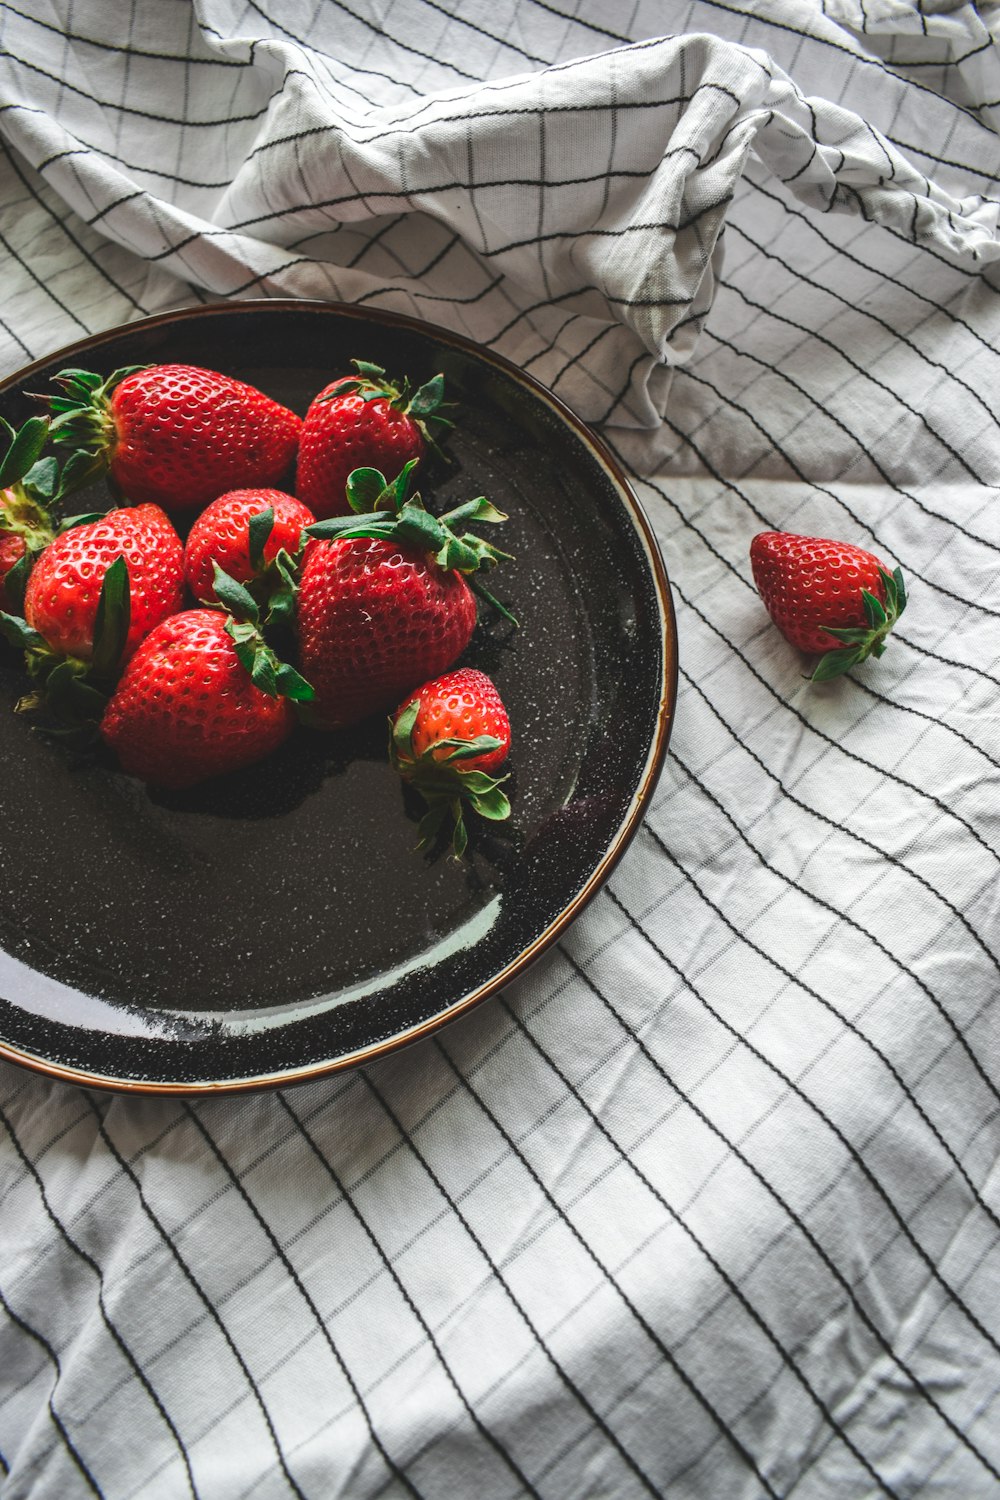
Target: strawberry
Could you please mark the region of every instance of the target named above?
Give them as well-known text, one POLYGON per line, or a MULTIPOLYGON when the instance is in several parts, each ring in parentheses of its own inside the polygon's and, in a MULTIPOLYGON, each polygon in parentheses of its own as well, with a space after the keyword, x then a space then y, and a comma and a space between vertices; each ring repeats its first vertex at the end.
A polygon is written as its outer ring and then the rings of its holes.
POLYGON ((76 525, 60 534, 41 554, 28 580, 23 610, 29 627, 41 636, 51 652, 87 661, 93 655, 95 628, 103 580, 112 562, 123 556, 127 568, 130 615, 122 658, 126 659, 153 628, 181 607, 183 596, 183 545, 163 510, 148 504, 112 510, 103 518, 76 525))
POLYGON ((90 372, 67 368, 54 377, 63 394, 51 399, 53 441, 73 450, 64 468, 64 493, 106 472, 127 502, 152 502, 170 510, 191 510, 205 506, 220 494, 244 485, 276 485, 293 465, 302 419, 252 386, 213 371, 187 365, 165 364, 117 369, 105 380, 90 372))
POLYGON ((463 854, 467 844, 463 802, 488 819, 501 822, 510 815, 510 803, 493 774, 508 756, 511 741, 510 724, 503 702, 490 678, 476 669, 457 669, 422 685, 400 706, 390 722, 390 758, 398 773, 419 792, 429 807, 419 826, 420 845, 431 843, 449 814, 454 824, 452 847, 457 856, 463 854))
POLYGON ((784 636, 799 649, 810 654, 824 653, 810 678, 819 682, 840 675, 871 655, 882 656, 888 634, 906 606, 906 592, 900 569, 890 573, 877 557, 854 544, 784 532, 764 532, 754 537, 750 550, 753 577, 768 612, 784 636))
POLYGON ((51 460, 40 460, 49 430, 49 420, 44 417, 33 417, 16 431, 0 418, 0 428, 8 438, 8 446, 0 462, 0 602, 8 609, 19 609, 23 601, 24 588, 35 554, 54 539, 54 524, 41 500, 47 500, 55 484, 55 474, 41 472, 56 468, 51 460), (48 478, 48 484, 37 482, 48 478))
POLYGON ((207 602, 217 601, 213 585, 213 564, 217 563, 230 577, 241 583, 252 583, 263 576, 282 551, 292 556, 298 552, 302 530, 317 518, 295 497, 274 489, 240 489, 222 495, 208 506, 193 523, 185 548, 185 573, 188 586, 195 598, 207 602))
POLYGON ((406 381, 399 387, 388 382, 381 366, 352 360, 358 375, 338 377, 317 395, 306 412, 300 440, 295 493, 321 518, 350 513, 345 487, 351 471, 369 466, 382 472, 390 480, 395 479, 409 460, 419 461, 438 430, 452 424, 440 414, 444 387, 443 376, 438 375, 412 394, 406 381))
POLYGON ((446 670, 466 648, 476 622, 475 592, 496 604, 474 575, 505 555, 472 534, 455 535, 451 525, 469 518, 492 523, 506 519, 481 496, 438 519, 427 513, 417 495, 404 499, 414 461, 410 461, 392 486, 375 470, 362 469, 350 475, 348 494, 356 516, 324 519, 309 528, 298 596, 297 623, 302 669, 317 694, 308 719, 317 727, 331 729, 354 724, 376 710, 391 708, 409 688, 446 670))
POLYGON ((249 765, 269 755, 289 736, 294 724, 294 712, 287 698, 268 694, 257 687, 239 658, 223 612, 197 608, 172 615, 147 636, 131 660, 103 714, 99 731, 125 771, 155 785, 172 789, 188 787, 213 776, 249 765))

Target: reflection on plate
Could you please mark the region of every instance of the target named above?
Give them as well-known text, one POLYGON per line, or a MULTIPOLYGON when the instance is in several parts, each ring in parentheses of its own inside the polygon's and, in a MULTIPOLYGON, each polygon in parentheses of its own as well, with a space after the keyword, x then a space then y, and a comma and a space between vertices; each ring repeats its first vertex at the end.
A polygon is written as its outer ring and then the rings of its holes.
POLYGON ((434 458, 419 477, 430 506, 445 507, 484 492, 508 517, 501 545, 517 556, 493 585, 516 609, 520 630, 484 613, 464 660, 495 678, 514 728, 510 825, 479 825, 465 861, 414 852, 418 807, 387 764, 384 720, 333 736, 301 731, 268 762, 185 793, 152 792, 107 764, 78 769, 9 710, 22 689, 19 663, 7 648, 0 663, 6 804, 0 843, 0 1054, 67 1081, 152 1092, 247 1088, 291 1082, 364 1061, 435 1029, 510 981, 562 931, 609 872, 641 818, 663 758, 676 690, 675 636, 668 586, 654 541, 627 483, 604 447, 552 396, 509 363, 450 333, 413 320, 335 304, 273 301, 210 306, 159 316, 94 337, 35 365, 0 386, 0 413, 15 424, 36 409, 26 393, 45 390, 51 374, 69 364, 106 373, 121 365, 173 361, 203 365, 252 382, 301 413, 320 386, 362 357, 419 383, 442 369, 457 420, 444 463, 434 458))

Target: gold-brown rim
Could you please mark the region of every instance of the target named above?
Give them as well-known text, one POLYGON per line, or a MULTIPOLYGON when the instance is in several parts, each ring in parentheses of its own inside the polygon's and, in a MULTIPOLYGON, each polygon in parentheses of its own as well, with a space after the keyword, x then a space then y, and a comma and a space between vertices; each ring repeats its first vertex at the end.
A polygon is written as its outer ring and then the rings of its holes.
POLYGON ((0 395, 58 361, 65 361, 130 333, 161 325, 241 311, 312 311, 396 326, 436 338, 494 366, 541 398, 599 459, 617 486, 649 560, 660 617, 662 666, 657 724, 640 784, 633 793, 630 809, 591 876, 547 928, 504 969, 439 1013, 395 1036, 341 1056, 275 1073, 244 1078, 193 1082, 120 1079, 40 1058, 0 1039, 0 1058, 59 1082, 131 1095, 184 1097, 262 1091, 312 1081, 374 1061, 430 1035, 485 1001, 518 977, 564 932, 608 877, 638 829, 662 767, 672 727, 678 680, 676 626, 668 578, 656 538, 625 472, 606 444, 553 392, 509 360, 452 331, 414 317, 337 302, 293 299, 244 299, 183 307, 117 326, 58 349, 0 381, 0 395))

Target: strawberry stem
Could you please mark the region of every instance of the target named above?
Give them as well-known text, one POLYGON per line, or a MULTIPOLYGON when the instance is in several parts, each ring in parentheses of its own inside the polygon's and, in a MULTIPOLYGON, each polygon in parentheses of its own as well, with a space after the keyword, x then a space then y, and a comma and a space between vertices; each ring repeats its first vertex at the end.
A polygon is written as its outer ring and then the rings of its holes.
POLYGON ((390 485, 378 470, 366 468, 353 471, 347 480, 347 494, 355 515, 326 518, 305 528, 303 536, 322 540, 372 538, 396 541, 431 554, 439 567, 468 576, 472 588, 516 626, 516 618, 483 587, 477 576, 480 571, 512 557, 471 532, 456 533, 453 526, 469 520, 493 525, 508 519, 483 496, 470 499, 439 518, 427 511, 418 492, 406 499, 406 491, 415 461, 410 461, 390 485))
POLYGON ((822 656, 808 679, 817 682, 830 680, 846 672, 870 656, 880 657, 884 652, 889 634, 906 606, 907 595, 901 570, 897 567, 891 575, 884 569, 878 569, 885 596, 885 604, 868 590, 861 591, 867 626, 845 628, 823 627, 829 635, 844 643, 842 647, 829 651, 822 656))
POLYGON ((441 739, 418 756, 413 753, 412 734, 420 706, 419 699, 413 698, 400 712, 394 721, 390 719, 390 761, 396 771, 421 795, 429 808, 418 826, 418 848, 426 848, 431 844, 450 814, 453 823, 452 848, 456 858, 461 858, 467 846, 468 834, 464 819, 465 805, 490 821, 503 821, 510 817, 511 805, 501 786, 510 776, 495 778, 480 770, 462 770, 462 761, 500 749, 501 741, 494 736, 483 734, 470 739, 458 737, 441 739), (450 754, 440 758, 436 752, 447 747, 450 754))

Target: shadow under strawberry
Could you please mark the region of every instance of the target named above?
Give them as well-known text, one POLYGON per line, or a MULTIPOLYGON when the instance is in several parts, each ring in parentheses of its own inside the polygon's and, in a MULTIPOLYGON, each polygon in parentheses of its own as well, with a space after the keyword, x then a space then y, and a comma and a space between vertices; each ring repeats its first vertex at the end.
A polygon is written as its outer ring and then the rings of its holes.
MULTIPOLYGON (((333 743, 334 736, 319 736, 300 729, 265 760, 209 779, 179 791, 148 785, 147 792, 152 803, 172 811, 238 820, 277 818, 285 816, 320 791, 328 778, 343 774, 353 758, 343 747, 333 743)), ((373 751, 368 758, 384 753, 384 734, 379 737, 378 751, 373 751)), ((107 757, 110 767, 115 763, 109 752, 107 757)))

